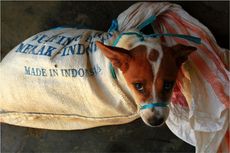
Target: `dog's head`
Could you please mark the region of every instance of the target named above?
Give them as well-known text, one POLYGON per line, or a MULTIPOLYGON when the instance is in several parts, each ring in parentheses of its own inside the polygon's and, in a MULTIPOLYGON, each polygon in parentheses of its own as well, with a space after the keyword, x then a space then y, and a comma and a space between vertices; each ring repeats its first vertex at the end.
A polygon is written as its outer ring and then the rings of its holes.
MULTIPOLYGON (((167 103, 170 101, 174 85, 177 78, 177 75, 181 65, 187 60, 189 54, 196 50, 196 47, 187 46, 180 44, 173 46, 169 47, 161 44, 159 40, 155 38, 150 38, 145 40, 141 42, 133 40, 137 38, 128 37, 128 39, 124 39, 115 47, 111 46, 107 46, 99 42, 96 43, 98 47, 102 52, 111 62, 113 66, 121 70, 129 88, 135 96, 136 103, 141 106, 152 103, 167 103)), ((167 118, 169 113, 169 107, 154 107, 152 108, 140 110, 140 114, 142 119, 147 125, 152 126, 158 126, 163 124, 167 118)))

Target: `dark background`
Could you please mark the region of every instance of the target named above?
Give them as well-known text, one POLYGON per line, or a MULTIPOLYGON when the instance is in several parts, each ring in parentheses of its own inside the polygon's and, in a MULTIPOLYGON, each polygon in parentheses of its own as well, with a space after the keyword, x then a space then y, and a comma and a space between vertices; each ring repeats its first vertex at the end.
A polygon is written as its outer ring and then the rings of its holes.
MULTIPOLYGON (((195 152, 194 148, 173 135, 167 127, 153 128, 147 127, 140 119, 128 124, 117 126, 111 126, 95 128, 87 130, 75 131, 58 131, 44 130, 20 127, 3 124, 1 126, 1 152, 13 152, 17 153, 26 152, 30 153, 37 152, 61 152, 65 153, 70 152, 139 152, 147 153, 154 152, 184 152, 189 153, 195 152)), ((1 2, 1 50, 2 58, 13 48, 19 43, 29 37, 37 33, 51 28, 57 26, 73 26, 77 24, 82 24, 94 29, 106 31, 109 27, 112 19, 115 19, 121 12, 125 10, 135 2, 1 2)), ((196 18, 202 23, 208 27, 214 35, 219 45, 225 48, 229 48, 229 2, 198 2, 200 1, 192 2, 175 1, 174 3, 180 4, 188 13, 196 18)))

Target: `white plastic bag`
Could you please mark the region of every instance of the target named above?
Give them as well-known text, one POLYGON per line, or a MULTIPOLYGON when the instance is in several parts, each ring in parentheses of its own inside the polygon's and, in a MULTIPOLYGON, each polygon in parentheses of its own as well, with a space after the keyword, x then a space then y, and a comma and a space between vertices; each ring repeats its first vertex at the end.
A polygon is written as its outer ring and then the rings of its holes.
MULTIPOLYGON (((202 41, 202 44, 198 46, 192 42, 174 37, 166 37, 161 40, 164 41, 169 45, 173 45, 179 43, 192 46, 196 45, 198 49, 195 53, 191 55, 188 62, 184 64, 180 72, 175 89, 173 94, 172 103, 170 107, 170 114, 167 123, 172 132, 185 141, 195 146, 196 146, 196 152, 198 153, 202 152, 207 153, 217 152, 219 146, 222 140, 225 142, 229 141, 229 131, 226 130, 229 126, 229 108, 230 104, 229 99, 229 72, 227 69, 229 65, 227 54, 227 50, 219 47, 216 42, 211 32, 197 20, 191 16, 178 5, 160 2, 152 3, 148 2, 144 3, 141 2, 134 5, 119 15, 118 20, 120 32, 128 29, 137 27, 144 22, 151 16, 156 16, 156 20, 151 24, 156 33, 171 33, 182 34, 200 37, 202 41)), ((226 145, 224 149, 229 149, 226 145)))

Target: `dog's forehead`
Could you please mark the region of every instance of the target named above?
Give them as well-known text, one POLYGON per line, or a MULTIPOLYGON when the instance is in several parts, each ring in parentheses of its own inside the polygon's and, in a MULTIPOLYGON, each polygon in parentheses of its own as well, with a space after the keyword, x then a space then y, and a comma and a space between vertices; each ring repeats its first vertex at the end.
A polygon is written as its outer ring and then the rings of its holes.
POLYGON ((159 38, 144 38, 144 40, 141 40, 141 38, 135 35, 123 35, 119 40, 116 46, 119 47, 126 49, 126 50, 130 50, 138 46, 145 46, 147 53, 148 54, 150 54, 152 50, 159 51, 157 52, 162 52, 161 43, 159 38))
POLYGON ((163 53, 162 50, 161 43, 159 38, 151 38, 147 39, 144 39, 146 40, 140 43, 145 46, 146 46, 147 50, 147 54, 150 55, 152 54, 150 53, 157 52, 158 54, 162 54, 163 53))
POLYGON ((143 53, 145 50, 147 54, 146 58, 147 56, 146 62, 147 62, 151 65, 152 69, 152 72, 150 72, 154 75, 152 76, 156 76, 158 71, 159 71, 160 64, 162 60, 163 56, 163 51, 161 46, 161 42, 159 38, 155 38, 147 37, 143 39, 145 40, 140 40, 140 37, 133 35, 123 35, 120 39, 117 45, 117 46, 125 49, 130 50, 138 46, 146 46, 144 47, 138 47, 142 49, 143 49, 143 53))
POLYGON ((143 49, 143 52, 147 51, 146 52, 147 56, 146 62, 150 63, 151 64, 153 73, 155 76, 158 71, 161 61, 163 57, 163 50, 162 50, 160 38, 143 37, 145 38, 143 39, 142 39, 137 35, 123 35, 120 39, 118 43, 117 42, 117 47, 120 47, 125 49, 130 50, 139 46, 145 46, 143 47, 139 47, 139 49, 143 49))

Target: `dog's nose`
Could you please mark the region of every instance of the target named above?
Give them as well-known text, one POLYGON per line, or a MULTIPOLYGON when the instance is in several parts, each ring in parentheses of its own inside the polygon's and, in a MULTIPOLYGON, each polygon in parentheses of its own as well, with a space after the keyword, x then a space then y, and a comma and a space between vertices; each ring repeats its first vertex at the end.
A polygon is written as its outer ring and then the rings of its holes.
POLYGON ((165 120, 162 116, 162 118, 153 118, 148 120, 148 123, 152 126, 157 126, 164 125, 162 124, 166 121, 165 120))

